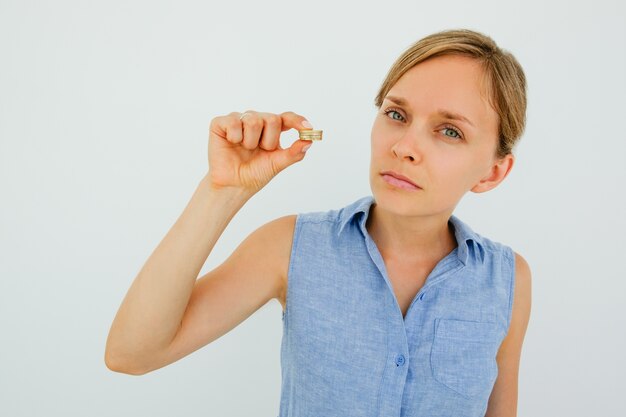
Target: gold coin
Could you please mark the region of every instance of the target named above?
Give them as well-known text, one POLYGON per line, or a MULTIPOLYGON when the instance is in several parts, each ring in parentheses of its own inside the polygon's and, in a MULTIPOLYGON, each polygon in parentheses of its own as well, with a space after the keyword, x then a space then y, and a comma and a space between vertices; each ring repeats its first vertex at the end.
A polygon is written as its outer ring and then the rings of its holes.
POLYGON ((302 135, 318 135, 322 134, 323 131, 321 130, 307 129, 303 129, 305 130, 299 130, 298 132, 302 135))
POLYGON ((299 138, 302 140, 322 140, 322 130, 317 130, 309 129, 307 130, 299 130, 299 138))

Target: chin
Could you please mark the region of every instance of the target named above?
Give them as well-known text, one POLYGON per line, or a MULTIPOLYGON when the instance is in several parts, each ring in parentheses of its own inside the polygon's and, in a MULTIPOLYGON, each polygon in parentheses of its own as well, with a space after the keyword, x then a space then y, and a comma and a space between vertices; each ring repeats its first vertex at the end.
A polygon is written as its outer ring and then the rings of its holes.
POLYGON ((383 184, 372 187, 372 193, 377 204, 389 211, 400 213, 409 210, 414 209, 418 203, 416 199, 411 195, 412 193, 390 187, 383 180, 383 184))

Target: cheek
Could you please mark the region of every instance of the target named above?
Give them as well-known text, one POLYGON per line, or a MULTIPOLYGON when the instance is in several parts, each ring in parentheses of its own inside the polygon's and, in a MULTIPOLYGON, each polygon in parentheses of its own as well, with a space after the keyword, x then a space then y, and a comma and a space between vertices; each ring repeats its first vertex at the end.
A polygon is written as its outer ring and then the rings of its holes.
POLYGON ((378 120, 374 122, 371 131, 371 147, 374 152, 380 152, 390 148, 394 141, 394 134, 388 128, 383 121, 378 120))
POLYGON ((371 150, 372 154, 378 154, 385 145, 383 142, 385 137, 385 135, 380 132, 375 126, 372 130, 371 135, 370 142, 371 150))
POLYGON ((438 157, 430 160, 428 165, 436 182, 441 186, 450 189, 463 188, 466 182, 470 180, 470 176, 472 169, 470 165, 464 160, 454 158, 449 154, 443 154, 438 157))
POLYGON ((375 120, 372 126, 371 132, 371 136, 372 142, 376 141, 381 135, 380 130, 380 123, 376 120, 375 120))

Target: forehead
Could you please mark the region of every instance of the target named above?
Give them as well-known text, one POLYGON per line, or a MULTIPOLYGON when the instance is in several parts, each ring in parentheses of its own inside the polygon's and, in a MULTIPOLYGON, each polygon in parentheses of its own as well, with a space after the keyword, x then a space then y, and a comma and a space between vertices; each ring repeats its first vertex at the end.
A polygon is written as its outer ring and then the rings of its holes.
POLYGON ((461 56, 448 55, 431 58, 412 67, 399 79, 389 91, 388 95, 405 97, 409 107, 419 113, 426 114, 442 108, 447 109, 465 116, 472 121, 480 129, 497 129, 497 113, 489 104, 483 70, 478 61, 472 58, 461 56))

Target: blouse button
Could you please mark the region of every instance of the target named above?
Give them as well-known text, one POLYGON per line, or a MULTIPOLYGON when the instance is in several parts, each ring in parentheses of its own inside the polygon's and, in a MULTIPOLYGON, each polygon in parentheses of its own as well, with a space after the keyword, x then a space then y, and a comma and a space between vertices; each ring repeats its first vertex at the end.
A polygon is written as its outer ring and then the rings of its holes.
POLYGON ((405 359, 403 355, 398 355, 396 358, 396 365, 399 366, 403 365, 405 361, 405 359))

